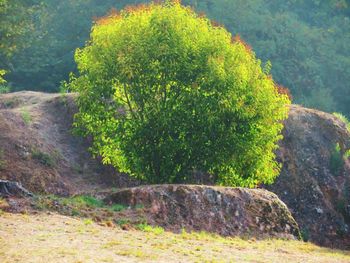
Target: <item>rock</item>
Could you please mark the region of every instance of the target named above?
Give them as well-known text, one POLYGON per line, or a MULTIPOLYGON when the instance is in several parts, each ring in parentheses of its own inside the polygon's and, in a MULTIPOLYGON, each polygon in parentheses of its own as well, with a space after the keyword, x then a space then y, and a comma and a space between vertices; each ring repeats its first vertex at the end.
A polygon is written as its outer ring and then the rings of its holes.
POLYGON ((0 197, 14 197, 12 196, 18 197, 33 196, 33 194, 29 192, 29 191, 22 187, 22 185, 17 182, 13 182, 4 180, 0 180, 0 197))
POLYGON ((178 231, 182 229, 212 232, 226 236, 252 236, 258 238, 268 237, 291 238, 299 238, 300 235, 298 226, 285 204, 274 194, 262 189, 229 188, 191 185, 157 185, 153 186, 144 186, 133 188, 122 189, 105 198, 106 203, 115 203, 133 207, 139 205, 144 206, 147 216, 155 224, 160 225, 169 230, 178 231))
POLYGON ((280 147, 277 152, 278 160, 283 166, 281 173, 274 184, 265 188, 277 194, 282 201, 286 203, 303 232, 308 233, 310 240, 320 245, 343 248, 350 248, 350 236, 346 234, 346 224, 350 223, 350 217, 346 209, 350 202, 350 166, 349 161, 345 160, 342 166, 337 171, 331 168, 331 159, 334 152, 335 145, 339 144, 342 151, 350 148, 350 136, 345 124, 331 114, 298 106, 292 104, 289 117, 286 121, 283 133, 284 138, 280 143, 280 147))

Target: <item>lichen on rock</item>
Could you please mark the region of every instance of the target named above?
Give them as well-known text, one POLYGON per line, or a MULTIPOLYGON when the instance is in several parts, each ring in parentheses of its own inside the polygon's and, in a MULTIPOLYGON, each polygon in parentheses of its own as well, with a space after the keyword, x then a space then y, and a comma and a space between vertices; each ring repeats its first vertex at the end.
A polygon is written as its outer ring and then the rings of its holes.
POLYGON ((122 189, 108 196, 105 201, 109 203, 116 203, 131 206, 141 205, 145 207, 145 212, 152 223, 176 232, 182 229, 211 232, 226 236, 243 236, 261 238, 271 237, 284 238, 291 238, 295 239, 300 237, 299 228, 285 204, 274 194, 266 190, 258 189, 233 188, 190 185, 155 185, 153 186, 144 186, 133 188, 122 189))

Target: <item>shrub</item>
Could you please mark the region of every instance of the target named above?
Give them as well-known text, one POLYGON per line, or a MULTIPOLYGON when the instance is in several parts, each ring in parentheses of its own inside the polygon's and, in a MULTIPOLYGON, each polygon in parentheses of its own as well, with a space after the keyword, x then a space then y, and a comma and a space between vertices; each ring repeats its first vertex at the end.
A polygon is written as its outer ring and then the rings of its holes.
POLYGON ((0 84, 2 84, 6 83, 6 81, 3 77, 6 73, 6 71, 1 69, 0 70, 0 84))
POLYGON ((0 68, 0 94, 8 93, 10 90, 8 86, 6 84, 6 80, 2 77, 5 75, 6 71, 5 70, 1 70, 0 68))
POLYGON ((223 28, 212 25, 207 18, 200 16, 176 2, 168 2, 161 4, 153 4, 136 7, 113 13, 97 21, 92 30, 91 39, 86 47, 76 52, 75 58, 81 76, 71 78, 70 89, 79 93, 77 100, 79 111, 75 119, 75 125, 84 136, 93 136, 93 151, 95 155, 101 155, 104 163, 113 165, 121 171, 151 183, 179 183, 188 180, 195 170, 214 174, 216 183, 224 185, 253 187, 260 183, 271 183, 278 174, 280 168, 275 159, 274 151, 281 136, 282 122, 287 116, 289 100, 286 95, 279 94, 276 86, 266 70, 261 68, 261 62, 243 41, 233 37, 223 28))
POLYGON ((333 175, 339 176, 341 172, 343 169, 344 163, 344 159, 339 143, 336 143, 331 153, 330 158, 330 170, 333 175))
POLYGON ((56 163, 53 157, 50 155, 46 153, 39 151, 41 150, 33 149, 32 152, 32 158, 37 160, 42 164, 49 167, 53 167, 57 164, 56 163))
POLYGON ((347 118, 347 117, 340 113, 335 112, 332 114, 345 124, 347 129, 349 132, 350 134, 350 122, 347 118))

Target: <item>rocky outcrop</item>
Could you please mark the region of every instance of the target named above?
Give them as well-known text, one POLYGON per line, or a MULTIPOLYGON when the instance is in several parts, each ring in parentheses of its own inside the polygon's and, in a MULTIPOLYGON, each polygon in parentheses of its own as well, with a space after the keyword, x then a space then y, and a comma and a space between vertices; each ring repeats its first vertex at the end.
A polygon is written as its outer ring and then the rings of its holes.
POLYGON ((304 238, 322 245, 334 247, 350 248, 350 234, 349 230, 350 216, 349 211, 350 199, 350 166, 348 160, 342 161, 344 151, 350 148, 350 136, 344 123, 331 114, 296 106, 291 106, 290 114, 283 133, 284 138, 277 153, 278 159, 283 165, 281 173, 274 184, 266 188, 277 194, 281 200, 286 203, 300 227, 304 238), (340 151, 335 149, 339 143, 340 151))
MULTIPOLYGON (((76 111, 74 100, 74 94, 61 95, 32 92, 20 92, 0 95, 0 179, 19 182, 27 189, 35 193, 50 193, 62 195, 67 195, 98 191, 112 187, 126 187, 138 185, 140 183, 129 179, 127 175, 119 174, 112 168, 103 166, 98 160, 93 160, 88 152, 89 142, 72 135, 71 130, 73 115, 76 111)), ((297 221, 305 238, 323 245, 350 248, 350 164, 348 159, 339 163, 339 158, 345 150, 350 148, 350 136, 344 124, 332 115, 294 105, 291 107, 289 119, 285 122, 284 137, 277 152, 278 159, 283 165, 281 173, 274 184, 265 188, 277 194, 281 200, 287 204, 293 216, 297 221), (340 154, 334 149, 338 143, 340 147, 340 154)), ((193 182, 198 183, 210 183, 211 178, 199 173, 193 182)), ((215 223, 218 229, 223 226, 215 223)), ((198 228, 194 222, 192 228, 198 228)))
POLYGON ((281 237, 282 238, 299 238, 299 228, 285 204, 274 194, 262 189, 254 189, 232 188, 186 185, 157 185, 155 186, 144 186, 120 190, 104 199, 108 203, 115 203, 130 206, 144 206, 147 216, 155 224, 160 225, 169 230, 178 231, 184 228, 188 230, 196 230, 212 232, 227 236, 281 237))

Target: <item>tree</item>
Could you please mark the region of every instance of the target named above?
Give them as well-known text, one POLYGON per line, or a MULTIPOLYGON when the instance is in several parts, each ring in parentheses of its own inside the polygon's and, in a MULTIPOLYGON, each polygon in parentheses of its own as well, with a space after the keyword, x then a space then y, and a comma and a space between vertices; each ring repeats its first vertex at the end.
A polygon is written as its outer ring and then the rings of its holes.
POLYGON ((101 16, 114 6, 119 7, 125 6, 131 0, 106 0, 102 1, 98 0, 46 0, 42 4, 31 16, 34 20, 34 29, 31 33, 31 44, 27 46, 19 52, 11 59, 12 69, 8 77, 9 81, 13 82, 13 90, 39 90, 49 92, 57 92, 61 81, 68 79, 69 72, 76 70, 74 59, 74 52, 76 48, 82 47, 89 36, 89 32, 93 21, 93 17, 101 16))
POLYGON ((76 115, 76 125, 84 135, 93 135, 93 153, 102 156, 104 163, 113 165, 121 171, 152 183, 178 183, 188 180, 195 171, 207 172, 213 175, 217 184, 236 186, 255 186, 260 183, 271 183, 279 172, 279 166, 275 159, 274 151, 281 136, 282 122, 287 116, 289 100, 286 95, 280 95, 272 79, 268 74, 268 66, 264 69, 249 47, 240 38, 234 38, 222 27, 213 26, 207 18, 196 15, 191 9, 183 7, 177 2, 160 4, 153 4, 127 8, 120 13, 114 12, 99 20, 93 27, 90 41, 86 47, 77 51, 75 57, 81 76, 71 79, 70 88, 79 93, 77 101, 80 112, 76 115))
POLYGON ((30 28, 31 24, 31 19, 29 14, 36 2, 35 0, 23 1, 25 0, 0 0, 0 48, 0 84, 5 82, 3 78, 6 71, 2 69, 6 69, 9 68, 9 58, 17 51, 25 46, 29 42, 28 39, 25 42, 22 38, 27 33, 30 28))
MULTIPOLYGON (((328 1, 312 0, 291 0, 279 1, 257 0, 183 0, 184 4, 192 6, 199 12, 205 12, 209 18, 214 19, 223 24, 233 35, 240 34, 254 49, 258 57, 264 62, 271 61, 273 66, 271 73, 277 82, 289 88, 293 96, 295 103, 331 112, 336 111, 342 112, 350 118, 350 51, 349 47, 350 37, 350 6, 348 0, 332 0, 328 1)), ((120 9, 129 4, 150 2, 150 0, 60 0, 46 0, 37 11, 25 16, 32 28, 35 23, 34 30, 31 30, 29 43, 26 35, 25 41, 16 41, 16 45, 26 43, 26 48, 15 51, 16 55, 12 57, 6 67, 1 66, 3 61, 0 57, 0 68, 10 71, 7 75, 8 81, 12 83, 12 90, 28 89, 53 92, 58 91, 61 80, 67 79, 70 71, 76 72, 73 53, 76 48, 83 46, 89 35, 93 17, 102 15, 113 7, 120 9)), ((21 11, 8 16, 5 20, 16 18, 16 24, 23 25, 21 11)), ((27 3, 31 1, 17 0, 5 1, 10 4, 17 2, 27 3)), ((0 31, 0 38, 5 35, 0 31)), ((1 22, 5 18, 1 14, 1 22)))

